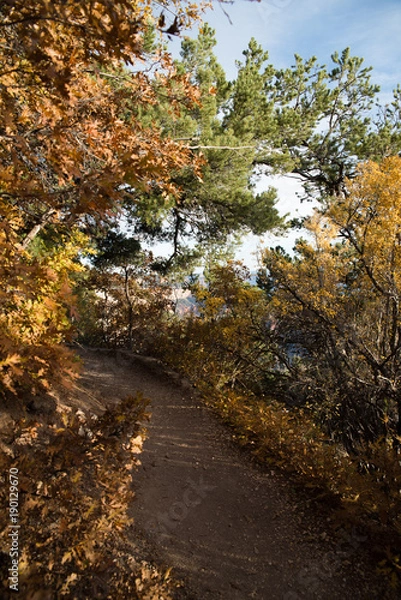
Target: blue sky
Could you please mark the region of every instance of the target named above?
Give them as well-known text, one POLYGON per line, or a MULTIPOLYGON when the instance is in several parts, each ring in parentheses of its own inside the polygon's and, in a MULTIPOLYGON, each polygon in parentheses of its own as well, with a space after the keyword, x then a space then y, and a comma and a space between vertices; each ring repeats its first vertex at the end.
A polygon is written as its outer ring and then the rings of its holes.
MULTIPOLYGON (((381 86, 383 102, 391 101, 392 91, 401 81, 401 0, 263 0, 259 1, 237 0, 223 8, 229 16, 228 19, 218 2, 214 0, 214 10, 208 11, 204 18, 216 31, 217 44, 215 52, 229 79, 235 78, 236 72, 235 60, 242 60, 242 53, 252 36, 268 51, 270 61, 278 68, 292 66, 295 52, 305 58, 316 55, 319 63, 331 66, 330 56, 336 51, 340 52, 350 46, 352 55, 364 58, 364 65, 373 67, 372 80, 381 86)), ((311 210, 310 205, 300 204, 296 194, 298 187, 295 181, 285 178, 273 182, 279 189, 280 200, 278 206, 281 212, 302 215, 311 210)), ((270 246, 279 243, 290 251, 298 234, 293 233, 286 239, 278 239, 269 234, 262 239, 251 236, 246 239, 238 257, 244 260, 250 268, 255 268, 257 262, 254 254, 259 246, 270 246)))
POLYGON ((401 79, 399 75, 401 58, 401 0, 395 0, 290 0, 260 0, 262 1, 234 0, 233 5, 226 5, 225 9, 230 18, 230 22, 216 0, 214 1, 214 10, 206 12, 205 19, 216 29, 218 58, 230 77, 235 77, 235 59, 241 59, 241 52, 247 45, 250 38, 254 37, 269 53, 271 62, 278 67, 291 66, 295 52, 305 58, 316 55, 322 64, 330 63, 330 56, 335 50, 340 51, 349 46, 352 54, 365 58, 365 66, 373 66, 377 82, 391 88, 401 79))

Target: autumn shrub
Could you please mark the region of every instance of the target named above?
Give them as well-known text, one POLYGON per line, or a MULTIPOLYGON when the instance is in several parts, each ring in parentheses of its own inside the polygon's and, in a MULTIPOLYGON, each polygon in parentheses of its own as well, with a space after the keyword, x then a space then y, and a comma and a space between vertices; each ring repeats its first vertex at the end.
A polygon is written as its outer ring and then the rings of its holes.
POLYGON ((151 353, 158 345, 158 341, 165 327, 172 305, 170 285, 151 269, 149 256, 142 252, 137 256, 126 261, 107 263, 102 263, 89 269, 84 280, 79 287, 79 317, 77 323, 78 338, 82 343, 96 347, 122 347, 131 349, 139 353, 151 353))
POLYGON ((277 466, 282 470, 293 474, 309 488, 318 491, 323 496, 336 498, 350 516, 370 516, 371 521, 388 525, 397 535, 401 535, 401 461, 398 452, 381 441, 364 448, 358 456, 350 456, 337 445, 332 443, 316 423, 313 414, 303 409, 294 408, 290 409, 273 400, 244 397, 232 392, 225 391, 217 394, 205 387, 205 396, 224 418, 236 431, 239 442, 248 448, 259 461, 277 466), (369 467, 363 469, 361 465, 369 467))
POLYGON ((298 344, 305 352, 300 368, 287 368, 294 387, 305 391, 305 399, 314 404, 325 426, 351 452, 357 452, 360 444, 372 444, 384 436, 394 445, 401 444, 401 408, 399 384, 401 373, 401 315, 400 310, 401 288, 401 248, 400 244, 401 204, 401 158, 397 156, 387 158, 380 163, 370 162, 361 165, 354 181, 347 181, 348 195, 325 202, 304 224, 309 236, 297 242, 293 259, 274 250, 265 251, 264 259, 274 290, 270 308, 278 323, 278 333, 289 344, 298 344))
POLYGON ((264 334, 268 328, 268 317, 267 308, 262 292, 248 283, 250 273, 241 263, 231 261, 224 265, 216 265, 210 270, 206 284, 195 282, 190 288, 194 301, 195 311, 183 318, 170 319, 165 333, 159 341, 157 352, 171 363, 176 359, 176 366, 196 380, 206 379, 218 389, 234 389, 261 392, 265 380, 271 373, 274 360, 271 350, 269 337, 264 334))
POLYGON ((108 409, 99 417, 68 409, 61 409, 48 423, 23 420, 8 431, 0 458, 2 472, 0 538, 3 569, 1 573, 2 598, 13 597, 13 591, 9 589, 8 575, 10 542, 9 473, 17 473, 19 542, 19 598, 152 598, 169 597, 167 585, 160 573, 141 560, 135 545, 126 536, 131 520, 127 512, 134 496, 132 484, 133 473, 142 444, 145 413, 147 402, 140 394, 134 397, 130 396, 108 409))
MULTIPOLYGON (((37 394, 73 374, 75 362, 73 356, 64 345, 72 333, 72 319, 75 302, 73 291, 73 277, 84 269, 77 259, 79 252, 86 246, 86 238, 78 232, 74 232, 55 247, 44 252, 31 253, 21 248, 13 226, 18 219, 18 214, 14 211, 14 215, 0 221, 0 243, 2 250, 0 257, 0 394, 3 398, 7 395, 37 394)), ((3 204, 3 213, 6 208, 3 204)))

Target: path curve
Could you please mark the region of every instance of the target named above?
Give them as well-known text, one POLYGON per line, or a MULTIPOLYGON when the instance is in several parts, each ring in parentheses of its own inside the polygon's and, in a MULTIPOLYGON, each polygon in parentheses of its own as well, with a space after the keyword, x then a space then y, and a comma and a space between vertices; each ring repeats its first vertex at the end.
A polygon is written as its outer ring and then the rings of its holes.
POLYGON ((84 372, 81 381, 84 390, 94 390, 102 405, 140 391, 151 400, 150 410, 152 414, 139 468, 135 475, 136 500, 132 508, 134 523, 132 534, 135 538, 144 539, 157 557, 185 582, 185 597, 200 600, 309 600, 364 599, 385 598, 384 592, 375 592, 377 580, 361 562, 368 539, 353 532, 344 532, 342 538, 334 541, 324 520, 305 508, 296 498, 290 484, 273 472, 263 470, 254 466, 247 455, 237 449, 232 442, 230 433, 198 399, 190 386, 165 370, 157 361, 133 356, 126 352, 83 350, 84 372))

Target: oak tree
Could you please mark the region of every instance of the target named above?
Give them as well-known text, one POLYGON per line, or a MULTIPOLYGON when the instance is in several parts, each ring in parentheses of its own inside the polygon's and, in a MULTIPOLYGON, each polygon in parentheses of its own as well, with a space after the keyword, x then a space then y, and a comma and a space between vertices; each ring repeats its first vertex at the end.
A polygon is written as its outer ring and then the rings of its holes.
MULTIPOLYGON (((3 324, 1 338, 2 383, 9 389, 16 389, 12 380, 26 368, 30 375, 26 378, 48 381, 44 348, 62 342, 61 328, 54 336, 54 324, 65 319, 66 294, 62 291, 71 287, 63 263, 63 251, 72 265, 82 248, 82 243, 75 243, 75 258, 69 240, 75 227, 89 231, 98 223, 115 219, 128 197, 132 203, 140 201, 139 192, 156 183, 175 198, 177 189, 170 176, 172 170, 184 167, 196 169, 192 154, 181 143, 166 137, 156 125, 145 125, 138 119, 125 120, 123 115, 127 102, 141 106, 156 103, 153 80, 157 79, 164 88, 172 106, 178 107, 172 88, 179 83, 187 97, 187 102, 196 101, 196 92, 186 77, 178 74, 167 51, 149 44, 149 36, 176 34, 197 16, 198 8, 189 3, 174 0, 156 5, 149 1, 138 3, 130 0, 77 2, 71 0, 55 1, 3 1, 0 11, 0 212, 2 239, 2 270, 0 316, 3 324), (45 275, 50 256, 58 256, 61 264, 53 268, 49 279, 55 278, 54 290, 45 284, 45 275), (50 255, 47 248, 40 252, 34 247, 39 235, 45 237, 50 231, 52 236, 50 255), (44 367, 28 368, 27 353, 44 367), (122 63, 130 66, 130 73, 116 74, 122 63), (47 316, 51 306, 54 314, 52 320, 47 316), (31 308, 22 312, 21 303, 31 308), (119 86, 111 85, 117 76, 119 86)), ((57 360, 49 371, 58 372, 57 360)))
POLYGON ((346 181, 348 194, 323 210, 317 210, 305 224, 311 238, 298 241, 293 260, 274 250, 265 251, 264 260, 275 287, 271 305, 277 320, 277 332, 287 353, 286 367, 298 401, 310 401, 316 407, 327 427, 351 449, 355 449, 359 441, 373 441, 382 436, 390 442, 399 443, 401 438, 401 399, 400 388, 401 366, 401 322, 400 237, 401 215, 400 208, 401 158, 391 156, 380 163, 370 162, 361 165, 354 181, 346 181), (287 359, 289 350, 293 355, 292 361, 287 359))

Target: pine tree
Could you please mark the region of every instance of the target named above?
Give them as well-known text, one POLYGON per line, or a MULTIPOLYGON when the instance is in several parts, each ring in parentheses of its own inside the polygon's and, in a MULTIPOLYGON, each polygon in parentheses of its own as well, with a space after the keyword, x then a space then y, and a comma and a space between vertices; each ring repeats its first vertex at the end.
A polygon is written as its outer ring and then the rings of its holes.
POLYGON ((358 161, 369 159, 377 160, 397 153, 401 150, 400 89, 395 90, 393 104, 383 107, 378 102, 379 87, 371 82, 371 68, 363 67, 363 59, 351 56, 349 49, 331 56, 333 66, 331 70, 319 64, 316 57, 305 60, 295 54, 295 64, 289 68, 278 70, 268 63, 268 54, 253 39, 244 52, 245 61, 238 64, 238 75, 233 85, 230 110, 226 116, 226 125, 232 127, 236 135, 247 134, 249 143, 255 144, 255 165, 267 173, 293 173, 303 182, 306 197, 321 198, 346 194, 345 179, 354 177, 358 161))
POLYGON ((255 159, 255 146, 242 131, 235 133, 232 126, 224 119, 224 115, 230 108, 232 87, 213 53, 216 42, 213 29, 204 24, 197 39, 185 39, 182 43, 181 58, 176 64, 177 72, 190 78, 190 82, 199 89, 199 103, 182 110, 185 98, 181 97, 181 114, 178 119, 171 113, 171 109, 161 94, 159 104, 143 115, 144 120, 160 123, 165 135, 185 144, 202 163, 200 172, 187 168, 175 171, 173 178, 174 183, 180 190, 177 202, 173 203, 171 197, 165 197, 165 209, 156 214, 152 207, 160 205, 160 197, 163 192, 156 184, 142 204, 146 209, 136 208, 130 212, 131 219, 138 224, 137 231, 171 243, 173 250, 166 266, 203 254, 209 246, 226 243, 230 235, 251 232, 259 234, 280 225, 281 221, 274 206, 276 198, 275 190, 270 189, 260 194, 256 193, 253 178, 253 167, 255 159), (189 250, 189 242, 195 243, 195 249, 189 250))

